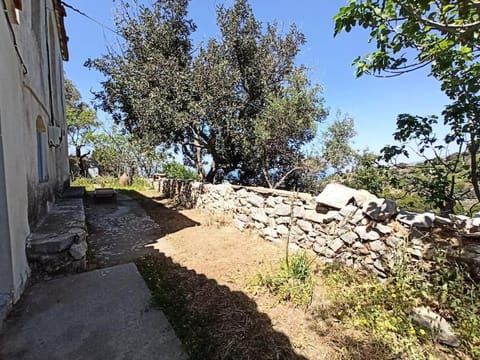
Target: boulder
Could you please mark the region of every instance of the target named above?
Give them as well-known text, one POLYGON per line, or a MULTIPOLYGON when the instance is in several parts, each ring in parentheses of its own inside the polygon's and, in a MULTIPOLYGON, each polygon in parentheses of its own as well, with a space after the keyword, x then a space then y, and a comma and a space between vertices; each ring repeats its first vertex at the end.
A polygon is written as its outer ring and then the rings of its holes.
POLYGON ((233 192, 233 188, 231 184, 227 183, 223 183, 221 184, 217 184, 214 189, 216 193, 220 195, 222 198, 226 198, 229 194, 233 192))
POLYGON ((269 196, 271 197, 268 197, 266 201, 266 205, 270 207, 275 207, 276 203, 275 198, 273 196, 269 196))
POLYGON ((254 193, 249 193, 247 200, 248 202, 256 207, 261 208, 264 206, 264 202, 265 202, 264 198, 254 193))
POLYGON ((370 228, 369 230, 367 226, 356 226, 355 231, 362 240, 367 241, 373 241, 378 240, 380 239, 380 235, 375 231, 371 229, 370 228))
POLYGON ((357 211, 358 209, 356 206, 352 205, 348 205, 340 209, 339 214, 346 218, 352 218, 357 211))
POLYGON ((373 251, 377 252, 381 252, 385 250, 386 248, 384 243, 380 240, 378 240, 370 242, 370 249, 373 251))
POLYGON ((244 231, 244 230, 246 226, 245 222, 244 222, 239 219, 234 219, 233 222, 234 228, 235 226, 238 230, 243 231, 244 231))
POLYGON ((334 241, 329 244, 330 249, 336 253, 338 252, 338 250, 344 246, 344 242, 339 238, 336 238, 334 241))
POLYGON ((394 248, 396 248, 403 244, 404 240, 395 236, 389 236, 386 240, 386 244, 391 247, 394 248))
POLYGON ((451 219, 443 217, 437 216, 435 218, 435 224, 438 225, 453 225, 453 221, 451 219))
POLYGON ((365 202, 374 200, 378 199, 377 197, 366 190, 356 190, 354 194, 354 198, 355 204, 359 207, 363 207, 363 206, 365 202))
POLYGON ((80 260, 84 258, 86 255, 88 246, 87 245, 86 241, 83 241, 78 243, 72 244, 69 250, 69 254, 76 260, 80 260))
POLYGON ((357 209, 357 211, 350 217, 346 218, 346 219, 350 224, 357 225, 362 222, 363 219, 365 219, 364 215, 361 209, 357 209))
POLYGON ((385 270, 382 264, 379 260, 375 260, 373 264, 373 265, 379 272, 384 273, 385 273, 385 270))
POLYGON ((276 223, 279 224, 290 224, 291 220, 291 218, 289 217, 279 217, 276 219, 276 223))
POLYGON ((344 242, 348 244, 352 244, 358 239, 358 235, 354 232, 352 231, 348 231, 340 236, 340 237, 344 242))
POLYGON ((397 214, 397 206, 395 201, 388 199, 378 199, 374 200, 366 201, 363 206, 363 212, 370 218, 376 221, 384 221, 390 219, 397 214))
POLYGON ((279 235, 286 235, 288 234, 288 230, 287 226, 286 226, 282 224, 278 225, 276 229, 279 235))
POLYGON ((341 184, 329 183, 325 188, 315 199, 318 205, 325 206, 336 209, 340 209, 344 207, 353 201, 356 190, 341 184))
POLYGON ((276 216, 289 216, 291 213, 291 206, 286 204, 279 204, 274 207, 273 212, 276 216))
POLYGON ((267 228, 263 229, 263 235, 266 237, 273 238, 277 238, 278 236, 278 232, 274 229, 271 227, 265 227, 267 228))
POLYGON ((297 220, 297 226, 299 227, 304 231, 308 233, 309 232, 313 231, 313 227, 312 223, 304 220, 297 220))
POLYGON ((337 211, 336 211, 330 210, 332 211, 328 211, 325 215, 324 213, 324 223, 329 223, 333 221, 341 221, 343 220, 343 216, 337 211))
POLYGON ((303 218, 306 220, 311 221, 317 223, 323 223, 325 218, 325 214, 322 214, 317 212, 313 210, 308 210, 304 213, 303 218))
POLYGON ((240 221, 245 223, 249 222, 249 217, 245 214, 238 214, 234 217, 240 221))
POLYGON ((413 321, 417 323, 421 327, 428 329, 434 336, 439 342, 449 346, 456 347, 460 345, 460 341, 459 340, 454 333, 450 325, 443 317, 429 309, 425 307, 417 307, 412 310, 412 317, 413 321))
POLYGON ((386 225, 379 223, 378 222, 375 226, 375 229, 381 233, 387 235, 385 234, 390 234, 393 230, 393 229, 392 225, 386 225))
POLYGON ((296 206, 293 208, 293 212, 292 216, 298 218, 303 218, 305 213, 305 211, 303 207, 301 206, 296 206))
POLYGON ((431 213, 425 213, 419 214, 411 212, 405 211, 401 211, 397 216, 397 221, 404 225, 421 229, 430 229, 433 227, 435 219, 435 214, 431 213))
POLYGON ((249 197, 248 196, 249 194, 247 190, 243 188, 242 188, 236 192, 236 197, 243 198, 249 197))
POLYGON ((450 215, 450 218, 458 228, 462 229, 466 226, 466 222, 470 219, 468 216, 462 215, 452 215, 454 214, 450 215))
POLYGON ((480 281, 480 243, 475 242, 471 242, 464 245, 462 249, 461 253, 459 257, 459 261, 460 261, 467 265, 469 271, 473 279, 480 281))
POLYGON ((268 217, 264 210, 259 208, 252 208, 251 215, 252 219, 253 219, 261 223, 265 223, 268 221, 268 217))

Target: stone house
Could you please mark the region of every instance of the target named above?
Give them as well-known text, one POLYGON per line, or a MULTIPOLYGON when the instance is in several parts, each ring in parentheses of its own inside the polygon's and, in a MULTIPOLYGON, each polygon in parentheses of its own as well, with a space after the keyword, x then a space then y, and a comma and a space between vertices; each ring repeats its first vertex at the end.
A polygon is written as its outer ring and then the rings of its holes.
POLYGON ((68 184, 69 178, 67 150, 63 77, 63 62, 68 59, 67 38, 64 25, 65 11, 59 0, 0 0, 0 6, 3 10, 0 16, 0 324, 7 311, 20 297, 29 278, 30 271, 26 257, 26 244, 32 230, 61 192, 68 184))

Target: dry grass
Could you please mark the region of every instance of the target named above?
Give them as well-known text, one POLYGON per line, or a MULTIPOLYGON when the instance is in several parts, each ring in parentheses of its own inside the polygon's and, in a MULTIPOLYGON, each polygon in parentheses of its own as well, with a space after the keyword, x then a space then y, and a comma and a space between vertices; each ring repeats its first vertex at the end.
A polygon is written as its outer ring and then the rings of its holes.
POLYGON ((198 226, 182 227, 173 216, 165 219, 164 211, 168 210, 170 215, 174 205, 167 200, 157 199, 153 202, 143 202, 143 206, 152 218, 165 229, 165 236, 154 245, 157 253, 141 259, 137 264, 154 295, 154 302, 165 312, 192 359, 259 359, 299 359, 322 360, 356 359, 360 360, 394 359, 391 344, 374 340, 365 332, 354 330, 333 317, 321 319, 316 310, 328 303, 328 298, 321 280, 317 282, 312 307, 308 310, 297 308, 288 303, 279 303, 277 297, 265 291, 254 291, 248 286, 251 279, 261 270, 278 266, 284 254, 284 247, 276 245, 226 225, 223 220, 217 221, 207 213, 196 209, 178 209, 179 219, 194 221, 198 226))

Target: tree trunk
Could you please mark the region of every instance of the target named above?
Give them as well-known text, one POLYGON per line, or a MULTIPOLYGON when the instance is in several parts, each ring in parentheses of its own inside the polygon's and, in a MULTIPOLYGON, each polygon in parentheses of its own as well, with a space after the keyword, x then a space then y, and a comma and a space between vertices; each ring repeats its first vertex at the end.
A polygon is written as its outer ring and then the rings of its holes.
POLYGON ((215 175, 216 175, 218 168, 217 170, 215 162, 216 161, 212 160, 212 164, 210 169, 207 175, 206 176, 205 180, 208 182, 213 184, 215 179, 215 175))
POLYGON ((205 178, 205 171, 203 165, 202 149, 199 145, 198 139, 197 141, 195 138, 194 143, 196 148, 195 149, 195 163, 197 170, 197 172, 202 180, 206 179, 205 178))

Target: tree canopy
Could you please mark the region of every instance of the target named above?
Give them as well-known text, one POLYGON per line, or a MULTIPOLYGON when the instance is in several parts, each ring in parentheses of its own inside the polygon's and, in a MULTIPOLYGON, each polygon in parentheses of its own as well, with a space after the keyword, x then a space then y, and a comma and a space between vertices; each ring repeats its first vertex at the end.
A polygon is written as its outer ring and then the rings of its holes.
POLYGON ((85 171, 82 160, 88 153, 82 153, 82 149, 90 143, 90 137, 98 125, 96 113, 88 104, 82 101, 80 93, 73 83, 66 77, 64 81, 66 105, 66 117, 68 141, 70 146, 74 147, 75 151, 75 155, 77 159, 80 171, 85 175, 85 171))
POLYGON ((317 125, 325 116, 320 88, 309 84, 304 67, 295 65, 295 58, 306 39, 293 24, 284 36, 275 24, 263 24, 256 19, 247 0, 237 0, 232 7, 218 6, 217 21, 221 36, 200 45, 194 50, 190 36, 196 26, 187 14, 188 1, 158 0, 150 7, 137 4, 134 10, 124 2, 116 21, 117 30, 125 39, 121 49, 113 50, 98 59, 89 60, 86 65, 103 73, 106 79, 103 83, 103 90, 96 94, 100 107, 108 112, 132 134, 153 145, 166 144, 182 150, 186 164, 196 168, 201 178, 212 181, 221 173, 226 174, 237 172, 239 180, 244 183, 276 185, 279 179, 292 173, 304 159, 301 146, 312 139, 317 125), (273 135, 273 128, 286 130, 273 135), (261 137, 271 139, 267 146, 261 137), (273 149, 279 150, 278 155, 272 156, 273 149), (259 171, 267 175, 258 177, 259 171))

